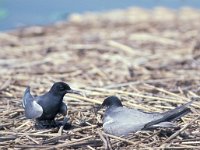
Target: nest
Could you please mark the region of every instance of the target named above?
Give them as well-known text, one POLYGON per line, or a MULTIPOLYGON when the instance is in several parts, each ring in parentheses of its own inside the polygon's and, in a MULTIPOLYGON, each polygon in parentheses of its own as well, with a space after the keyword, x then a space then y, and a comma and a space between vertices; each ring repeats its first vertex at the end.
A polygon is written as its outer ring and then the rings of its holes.
MULTIPOLYGON (((102 121, 103 110, 96 114, 94 113, 95 105, 100 104, 107 97, 113 95, 119 96, 125 106, 151 112, 162 112, 176 107, 191 100, 192 97, 198 97, 200 90, 200 45, 199 29, 200 23, 200 11, 187 8, 176 11, 160 8, 152 10, 144 10, 136 8, 131 8, 126 10, 120 10, 103 13, 90 13, 82 15, 74 14, 65 22, 60 22, 51 26, 42 27, 36 26, 8 32, 0 33, 0 65, 1 69, 0 74, 0 149, 6 149, 10 148, 21 149, 28 148, 41 149, 145 149, 149 148, 156 149, 179 149, 183 148, 187 149, 191 148, 196 149, 200 148, 200 127, 199 115, 200 101, 194 102, 191 107, 192 113, 185 116, 178 123, 178 129, 158 129, 150 131, 143 131, 131 134, 127 137, 118 137, 104 133, 102 129, 102 121), (33 94, 38 95, 49 90, 49 89, 55 81, 63 81, 67 83, 74 89, 84 92, 86 96, 79 96, 71 94, 67 94, 64 99, 68 106, 68 114, 72 127, 68 130, 63 130, 62 127, 45 130, 36 130, 34 127, 34 121, 25 118, 21 102, 23 94, 26 86, 30 85, 33 94)), ((58 116, 57 120, 62 119, 62 116, 58 116)))

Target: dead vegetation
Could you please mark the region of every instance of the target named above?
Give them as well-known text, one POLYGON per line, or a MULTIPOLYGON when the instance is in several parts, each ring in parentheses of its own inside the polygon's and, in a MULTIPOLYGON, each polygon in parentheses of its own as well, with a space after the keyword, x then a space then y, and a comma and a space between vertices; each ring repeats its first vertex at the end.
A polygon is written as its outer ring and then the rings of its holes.
POLYGON ((119 95, 123 101, 123 104, 129 107, 141 109, 145 111, 156 111, 161 112, 175 107, 188 101, 193 97, 197 97, 200 93, 200 38, 199 34, 200 20, 200 11, 191 9, 183 9, 176 11, 160 8, 152 10, 132 9, 114 11, 105 13, 78 15, 72 15, 67 22, 58 23, 53 26, 45 27, 32 27, 6 33, 0 33, 0 79, 1 83, 0 88, 0 149, 6 149, 10 148, 19 149, 55 149, 112 149, 183 149, 200 149, 200 125, 199 114, 200 102, 198 101, 192 105, 192 113, 186 116, 179 123, 180 129, 159 129, 152 131, 144 131, 133 134, 126 138, 109 135, 102 132, 101 123, 102 110, 99 114, 95 115, 94 110, 94 106, 101 103, 106 96, 113 95, 119 95), (35 130, 33 121, 25 119, 21 103, 21 99, 26 86, 30 85, 33 93, 38 95, 43 92, 48 90, 54 81, 61 81, 69 83, 75 89, 85 92, 85 96, 70 95, 66 95, 64 101, 68 104, 69 110, 68 114, 73 125, 70 130, 55 129, 45 130, 35 130))

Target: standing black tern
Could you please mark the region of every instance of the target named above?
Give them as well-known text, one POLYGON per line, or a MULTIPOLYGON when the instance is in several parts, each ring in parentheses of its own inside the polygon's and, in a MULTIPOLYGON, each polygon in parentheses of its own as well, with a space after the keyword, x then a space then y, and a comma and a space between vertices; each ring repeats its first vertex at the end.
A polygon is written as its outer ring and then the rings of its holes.
POLYGON ((129 134, 129 133, 133 133, 137 131, 153 128, 160 127, 175 127, 175 123, 169 122, 178 119, 185 115, 191 111, 188 107, 194 100, 175 108, 175 109, 167 111, 162 113, 154 112, 149 113, 147 112, 143 112, 136 109, 132 109, 124 107, 123 106, 120 100, 115 96, 110 96, 104 100, 101 106, 102 107, 106 107, 106 110, 103 119, 103 128, 105 132, 113 135, 120 136, 125 136, 129 134))
POLYGON ((67 113, 67 105, 63 102, 63 98, 66 93, 71 93, 80 94, 80 92, 73 90, 69 87, 69 85, 63 82, 58 82, 54 83, 50 90, 46 93, 40 96, 34 97, 31 95, 30 91, 30 87, 27 87, 27 88, 24 93, 23 100, 23 107, 25 111, 25 115, 27 119, 36 119, 36 120, 39 124, 40 122, 39 127, 46 125, 43 123, 47 123, 47 126, 50 126, 51 123, 53 123, 55 127, 55 124, 54 119, 58 113, 59 113, 65 116, 67 113))

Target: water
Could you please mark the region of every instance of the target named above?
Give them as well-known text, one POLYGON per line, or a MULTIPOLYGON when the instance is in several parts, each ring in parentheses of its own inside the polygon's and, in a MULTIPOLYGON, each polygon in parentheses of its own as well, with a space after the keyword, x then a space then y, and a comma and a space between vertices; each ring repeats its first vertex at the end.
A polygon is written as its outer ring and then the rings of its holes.
POLYGON ((4 31, 18 27, 34 25, 42 25, 49 24, 53 23, 57 21, 66 19, 69 14, 74 12, 81 13, 91 11, 106 11, 114 9, 121 9, 131 7, 135 7, 133 6, 151 9, 158 6, 162 6, 174 9, 177 9, 185 6, 189 7, 200 8, 200 0, 0 0, 0 31, 4 31))

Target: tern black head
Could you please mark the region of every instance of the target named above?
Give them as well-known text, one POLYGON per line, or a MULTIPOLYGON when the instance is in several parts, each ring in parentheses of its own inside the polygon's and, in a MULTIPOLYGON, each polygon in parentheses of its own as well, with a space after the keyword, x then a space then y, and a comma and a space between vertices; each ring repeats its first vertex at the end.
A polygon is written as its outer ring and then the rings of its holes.
POLYGON ((58 82, 54 83, 50 90, 50 92, 55 93, 53 94, 63 95, 63 96, 67 93, 81 94, 79 93, 81 92, 76 91, 71 89, 69 85, 63 82, 58 82))
POLYGON ((114 96, 109 96, 111 97, 107 97, 104 101, 103 100, 102 107, 109 107, 113 106, 118 107, 122 107, 123 106, 121 102, 118 97, 114 96))

